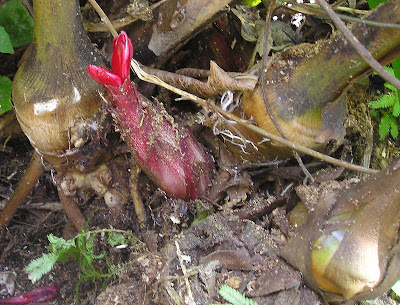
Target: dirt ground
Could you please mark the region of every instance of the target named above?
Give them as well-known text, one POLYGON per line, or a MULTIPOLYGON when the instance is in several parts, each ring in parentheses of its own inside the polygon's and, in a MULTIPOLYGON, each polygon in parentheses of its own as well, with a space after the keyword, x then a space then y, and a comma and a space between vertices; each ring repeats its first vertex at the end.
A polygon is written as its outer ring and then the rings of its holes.
MULTIPOLYGON (((81 304, 185 304, 190 296, 196 304, 210 304, 222 300, 218 293, 218 288, 221 284, 228 283, 260 304, 293 304, 303 299, 304 304, 319 304, 319 297, 301 284, 301 274, 286 264, 277 254, 286 238, 282 231, 288 233, 288 224, 285 218, 285 206, 294 191, 287 191, 285 197, 275 198, 264 187, 248 195, 242 192, 241 199, 234 198, 234 207, 210 211, 205 219, 193 223, 198 202, 187 202, 169 199, 157 192, 149 199, 151 208, 149 223, 144 229, 138 226, 132 206, 127 206, 122 215, 115 215, 107 209, 104 203, 94 197, 82 207, 88 216, 96 209, 89 226, 89 230, 110 227, 132 231, 147 244, 140 252, 132 246, 121 250, 109 248, 109 259, 116 265, 121 265, 123 270, 115 281, 109 281, 107 289, 103 292, 99 283, 83 282, 79 294, 81 304)), ((2 253, 1 257, 2 271, 10 272, 14 277, 15 293, 24 292, 39 286, 46 286, 56 282, 63 297, 48 304, 73 304, 79 271, 75 261, 59 264, 35 286, 31 284, 24 269, 33 259, 40 256, 48 245, 47 235, 51 233, 66 239, 74 234, 60 206, 55 188, 51 182, 51 173, 46 173, 40 180, 31 196, 15 217, 1 243, 2 253)), ((27 141, 22 139, 17 141, 9 141, 1 153, 2 203, 9 196, 22 174, 32 152, 27 141)), ((231 194, 240 193, 241 186, 232 186, 231 194)), ((1 293, 5 296, 9 293, 3 284, 1 293)), ((98 264, 105 263, 99 260, 98 264)))

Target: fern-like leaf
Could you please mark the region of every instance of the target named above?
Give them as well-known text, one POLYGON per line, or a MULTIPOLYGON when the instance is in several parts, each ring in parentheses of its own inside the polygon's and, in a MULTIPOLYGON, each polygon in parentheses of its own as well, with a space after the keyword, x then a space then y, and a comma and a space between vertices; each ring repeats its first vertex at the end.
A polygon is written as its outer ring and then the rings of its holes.
POLYGON ((391 91, 396 92, 397 90, 398 89, 389 83, 385 83, 384 86, 385 87, 391 91))
POLYGON ((115 233, 111 232, 108 234, 108 238, 107 240, 109 244, 113 247, 120 245, 122 245, 126 244, 126 240, 123 234, 119 233, 115 233))
POLYGON ((397 99, 396 95, 394 94, 387 94, 385 95, 381 95, 379 99, 375 101, 371 101, 369 104, 370 107, 374 109, 378 109, 387 108, 391 107, 395 102, 397 99))
POLYGON ((397 139, 398 135, 398 125, 395 118, 393 117, 392 116, 392 120, 389 121, 390 127, 390 133, 393 138, 393 139, 397 139))
POLYGON ((78 283, 76 286, 76 296, 78 297, 79 284, 88 279, 95 281, 99 280, 103 282, 103 287, 105 287, 109 279, 115 279, 117 274, 122 268, 116 268, 108 259, 105 248, 97 255, 95 249, 96 236, 99 234, 104 238, 107 231, 110 237, 109 241, 112 246, 122 241, 132 243, 137 240, 133 238, 126 239, 123 234, 131 236, 133 232, 125 231, 110 229, 105 229, 93 231, 82 231, 71 240, 67 240, 57 237, 52 234, 48 235, 50 244, 47 248, 50 252, 32 261, 25 269, 28 273, 29 279, 34 283, 39 280, 44 275, 50 272, 57 262, 62 263, 68 260, 72 259, 76 261, 80 269, 80 274, 78 283), (106 264, 104 267, 94 263, 95 260, 105 260, 106 264), (102 271, 107 268, 106 272, 102 271))
POLYGON ((32 261, 25 269, 26 272, 28 272, 28 278, 34 283, 42 278, 42 276, 50 272, 57 261, 58 259, 58 254, 56 253, 47 253, 49 254, 44 254, 40 257, 32 261))
POLYGON ((238 291, 231 287, 227 285, 222 285, 219 291, 219 294, 225 299, 234 305, 259 305, 253 300, 249 299, 244 296, 238 291))
POLYGON ((47 237, 50 243, 50 244, 47 248, 52 252, 56 252, 60 250, 67 249, 72 248, 70 247, 75 247, 75 241, 73 240, 66 240, 60 237, 54 236, 53 234, 49 234, 47 237))
POLYGON ((395 76, 394 69, 392 67, 388 66, 384 66, 384 70, 385 69, 394 76, 395 76))
POLYGON ((390 121, 392 120, 390 116, 386 114, 381 117, 381 120, 379 124, 379 135, 381 140, 383 140, 389 133, 390 128, 391 124, 390 121))
POLYGON ((392 109, 392 113, 394 117, 398 117, 400 114, 400 102, 398 96, 397 97, 393 105, 392 109))

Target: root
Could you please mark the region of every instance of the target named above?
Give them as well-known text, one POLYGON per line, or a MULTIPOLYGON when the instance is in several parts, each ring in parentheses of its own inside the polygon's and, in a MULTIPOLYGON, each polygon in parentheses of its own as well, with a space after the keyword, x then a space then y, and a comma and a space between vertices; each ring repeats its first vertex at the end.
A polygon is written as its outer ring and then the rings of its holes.
POLYGON ((7 227, 18 208, 22 205, 29 194, 30 194, 36 183, 43 173, 44 169, 42 164, 40 155, 35 151, 25 172, 12 196, 6 204, 4 208, 0 214, 0 228, 4 228, 7 227))
POLYGON ((78 232, 80 232, 83 228, 84 230, 85 223, 86 221, 74 197, 70 196, 66 196, 59 188, 58 194, 59 193, 60 200, 64 210, 66 213, 69 219, 78 232))
POLYGON ((146 222, 146 215, 144 205, 138 189, 138 182, 140 171, 140 167, 136 164, 134 160, 132 158, 131 167, 131 171, 129 183, 133 202, 136 214, 140 223, 143 224, 147 223, 146 222))

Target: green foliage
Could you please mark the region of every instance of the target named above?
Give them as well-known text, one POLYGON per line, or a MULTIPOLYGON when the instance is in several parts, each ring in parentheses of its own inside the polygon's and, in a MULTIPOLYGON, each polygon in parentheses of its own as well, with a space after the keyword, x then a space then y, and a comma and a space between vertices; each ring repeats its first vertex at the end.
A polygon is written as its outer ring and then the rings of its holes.
POLYGON ((8 34, 14 48, 22 46, 27 44, 31 42, 33 37, 33 20, 29 13, 26 9, 22 4, 22 0, 9 0, 3 4, 0 8, 0 25, 8 34))
MULTIPOLYGON (((5 53, 14 54, 14 47, 18 47, 30 43, 33 37, 33 20, 21 2, 23 0, 9 0, 0 7, 0 52, 5 53)), ((6 76, 0 76, 0 115, 12 109, 11 98, 11 89, 12 83, 6 76)))
POLYGON ((263 1, 261 0, 243 0, 242 3, 242 5, 246 5, 254 7, 258 5, 263 1))
POLYGON ((388 0, 367 0, 368 3, 370 8, 373 9, 378 6, 378 5, 387 1, 388 0))
POLYGON ((253 300, 249 299, 244 296, 238 291, 231 287, 227 285, 222 285, 219 291, 219 293, 222 297, 233 305, 259 305, 253 300))
POLYGON ((11 98, 11 91, 12 83, 8 78, 4 76, 0 76, 0 115, 12 109, 11 98))
POLYGON ((196 207, 196 217, 193 221, 191 225, 193 225, 192 226, 196 224, 202 220, 204 220, 208 216, 214 213, 214 210, 212 209, 208 210, 203 207, 203 205, 199 204, 197 204, 196 207))
MULTIPOLYGON (((394 87, 388 83, 384 83, 387 90, 387 93, 380 96, 378 100, 369 102, 369 105, 373 110, 371 114, 379 119, 379 133, 380 139, 386 138, 390 132, 392 138, 397 139, 399 131, 400 100, 400 92, 394 87)), ((400 68, 397 71, 392 68, 386 68, 392 75, 396 75, 396 72, 400 72, 400 68)), ((397 62, 393 65, 396 66, 397 62)))
POLYGON ((11 40, 8 33, 7 32, 1 25, 0 27, 0 52, 2 53, 6 53, 13 54, 14 52, 14 48, 13 48, 11 40))
POLYGON ((107 256, 105 246, 100 250, 95 250, 99 247, 95 247, 101 242, 107 242, 111 247, 120 246, 124 247, 130 244, 137 244, 138 240, 134 237, 130 231, 125 231, 113 229, 102 229, 104 230, 88 231, 84 230, 69 241, 51 234, 47 236, 50 244, 47 248, 49 253, 42 254, 42 256, 32 261, 25 269, 28 273, 28 278, 34 283, 42 278, 42 276, 50 272, 57 262, 63 263, 71 259, 76 261, 79 267, 81 273, 76 288, 76 297, 78 300, 79 286, 84 281, 90 279, 94 282, 98 281, 102 282, 104 290, 108 279, 115 279, 118 273, 122 271, 119 267, 111 264, 107 256), (102 269, 97 266, 104 266, 107 267, 102 269))

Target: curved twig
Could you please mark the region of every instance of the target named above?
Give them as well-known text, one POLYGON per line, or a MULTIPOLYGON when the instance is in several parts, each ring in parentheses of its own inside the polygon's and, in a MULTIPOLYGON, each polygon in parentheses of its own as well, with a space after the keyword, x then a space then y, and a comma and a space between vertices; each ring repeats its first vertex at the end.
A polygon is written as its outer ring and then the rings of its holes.
POLYGON ((223 110, 217 106, 210 100, 205 100, 177 88, 173 87, 154 76, 150 75, 143 71, 135 60, 132 60, 132 67, 140 79, 163 87, 181 96, 185 99, 190 100, 201 106, 207 111, 219 113, 225 117, 236 122, 241 125, 246 127, 255 132, 264 136, 264 137, 279 143, 299 152, 306 154, 329 163, 352 170, 370 174, 376 173, 378 171, 367 168, 336 159, 296 143, 282 138, 256 126, 251 124, 247 121, 236 116, 229 112, 223 110))
POLYGON ((102 9, 95 0, 89 0, 89 2, 93 7, 102 20, 105 24, 108 29, 111 33, 113 37, 119 36, 116 30, 110 20, 102 9))

